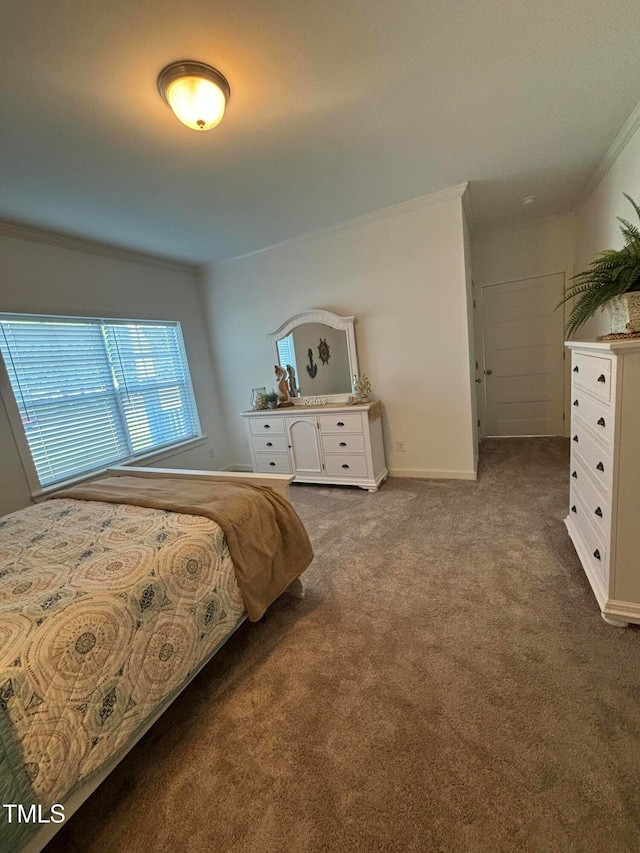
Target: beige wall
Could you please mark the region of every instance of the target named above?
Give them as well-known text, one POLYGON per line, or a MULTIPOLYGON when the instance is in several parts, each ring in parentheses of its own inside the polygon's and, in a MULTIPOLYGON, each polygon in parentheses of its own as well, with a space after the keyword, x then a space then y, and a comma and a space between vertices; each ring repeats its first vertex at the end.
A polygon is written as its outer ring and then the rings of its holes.
MULTIPOLYGON (((637 224, 637 217, 632 207, 622 193, 626 193, 640 204, 640 127, 637 127, 624 145, 622 141, 626 136, 625 128, 610 150, 619 152, 597 185, 590 191, 577 210, 576 272, 584 270, 600 251, 611 248, 621 248, 623 241, 616 217, 621 216, 637 224)), ((605 334, 609 331, 607 314, 599 311, 592 320, 576 333, 575 338, 582 340, 593 340, 597 335, 605 334)), ((640 115, 637 107, 631 122, 640 120, 640 115)))
POLYGON ((248 257, 236 259, 202 271, 202 289, 215 359, 225 382, 221 389, 233 461, 237 466, 249 464, 250 456, 238 413, 248 408, 252 386, 273 386, 272 359, 268 333, 294 314, 314 308, 329 309, 340 315, 355 315, 359 367, 372 381, 374 395, 384 402, 383 424, 387 462, 392 473, 409 476, 474 476, 474 439, 463 230, 462 199, 451 194, 418 205, 406 206, 301 239, 248 257), (396 440, 406 441, 406 452, 396 451, 396 440))
MULTIPOLYGON (((219 468, 227 462, 226 436, 217 400, 217 393, 207 336, 200 308, 197 284, 191 270, 169 269, 6 236, 0 236, 0 311, 141 319, 163 319, 180 320, 203 432, 210 438, 207 443, 164 459, 156 464, 169 467, 219 468)), ((0 515, 30 503, 30 493, 4 406, 0 406, 0 515)))
POLYGON ((476 286, 490 285, 564 272, 566 281, 573 275, 575 236, 575 217, 570 215, 534 220, 529 224, 475 234, 472 243, 472 258, 474 279, 476 286))

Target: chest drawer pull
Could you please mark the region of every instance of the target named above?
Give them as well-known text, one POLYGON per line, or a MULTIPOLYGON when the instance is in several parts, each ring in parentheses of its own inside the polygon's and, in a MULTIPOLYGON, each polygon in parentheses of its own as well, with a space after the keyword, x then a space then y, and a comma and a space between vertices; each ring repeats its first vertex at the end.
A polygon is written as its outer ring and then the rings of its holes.
POLYGON ((577 509, 575 505, 574 504, 571 508, 571 511, 575 513, 577 513, 577 509))
POLYGON ((577 443, 579 442, 578 434, 573 437, 573 441, 577 443))
POLYGON ((600 383, 604 383, 606 382, 606 378, 604 374, 602 374, 598 377, 597 381, 600 383))
POLYGON ((604 472, 604 466, 602 462, 599 462, 596 467, 599 471, 604 472))
POLYGON ((579 401, 577 399, 573 402, 573 406, 578 407, 579 405, 579 401))
POLYGON ((271 428, 269 424, 264 424, 263 427, 265 429, 269 429, 271 428))
POLYGON ((601 557, 600 553, 598 549, 596 549, 593 553, 593 554, 596 559, 601 560, 601 557))
POLYGON ((345 442, 340 442, 339 445, 341 447, 347 447, 347 443, 345 442))
POLYGON ((605 427, 606 425, 605 419, 602 417, 601 416, 597 422, 597 424, 601 426, 601 427, 605 427))
POLYGON ((344 465, 343 463, 341 467, 344 469, 348 469, 350 467, 349 465, 345 463, 344 465))
POLYGON ((339 423, 338 421, 336 425, 339 427, 343 427, 344 426, 344 422, 340 421, 339 423))
POLYGON ((576 479, 577 479, 578 475, 577 476, 577 471, 573 471, 571 476, 576 479))
POLYGON ((275 467, 276 463, 272 461, 269 464, 270 466, 275 467))
POLYGON ((271 442, 267 442, 267 447, 272 447, 273 445, 273 443, 271 442))
POLYGON ((601 518, 604 516, 600 507, 597 507, 595 511, 594 511, 597 516, 601 518))
POLYGON ((578 373, 579 373, 579 367, 577 365, 573 368, 573 372, 578 373))

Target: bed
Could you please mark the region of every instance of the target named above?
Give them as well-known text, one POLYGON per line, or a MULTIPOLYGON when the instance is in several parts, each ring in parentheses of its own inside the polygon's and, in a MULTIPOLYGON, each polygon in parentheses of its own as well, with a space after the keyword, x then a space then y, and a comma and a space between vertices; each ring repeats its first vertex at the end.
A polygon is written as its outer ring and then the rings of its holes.
POLYGON ((287 499, 290 476, 122 467, 108 470, 104 478, 55 493, 50 499, 0 519, 0 791, 4 813, 0 818, 0 850, 38 852, 84 801, 245 619, 258 620, 275 598, 287 591, 301 597, 300 575, 314 558, 305 529, 287 499))

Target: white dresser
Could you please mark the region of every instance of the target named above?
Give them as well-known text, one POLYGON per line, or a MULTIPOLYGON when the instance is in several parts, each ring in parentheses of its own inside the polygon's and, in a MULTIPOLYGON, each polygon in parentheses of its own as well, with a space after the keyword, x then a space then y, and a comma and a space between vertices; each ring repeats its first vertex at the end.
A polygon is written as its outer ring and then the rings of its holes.
POLYGON ((570 342, 565 345, 572 350, 570 502, 566 525, 605 620, 611 624, 624 628, 629 622, 640 623, 640 340, 587 343, 570 342))
POLYGON ((385 462, 381 423, 381 406, 379 401, 369 403, 358 405, 331 404, 319 406, 298 405, 279 409, 243 412, 241 416, 245 419, 254 472, 294 473, 294 482, 355 485, 374 492, 388 475, 385 462))

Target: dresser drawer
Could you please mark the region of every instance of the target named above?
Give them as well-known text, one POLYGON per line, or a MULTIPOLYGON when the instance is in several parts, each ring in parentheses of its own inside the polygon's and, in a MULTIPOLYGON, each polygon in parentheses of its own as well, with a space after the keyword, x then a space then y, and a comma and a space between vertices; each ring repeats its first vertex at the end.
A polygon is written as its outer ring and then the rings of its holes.
POLYGON ((269 435, 259 435, 251 437, 251 441, 254 451, 259 452, 266 452, 271 453, 288 451, 288 446, 286 437, 282 435, 269 435))
POLYGON ((284 424, 284 419, 277 417, 273 418, 265 417, 255 418, 250 418, 250 430, 253 435, 261 435, 277 433, 284 434, 285 429, 284 424))
POLYGON ((612 363, 610 358, 575 353, 573 358, 572 375, 574 383, 580 386, 599 398, 608 402, 611 398, 611 381, 612 363))
POLYGON ((320 415, 319 419, 320 423, 320 429, 323 434, 332 433, 353 432, 362 433, 363 431, 361 415, 356 414, 330 414, 325 415, 320 415))
POLYGON ((605 542, 608 541, 610 529, 610 507, 608 498, 602 495, 587 474, 581 464, 574 460, 574 467, 579 477, 571 479, 571 497, 570 508, 571 512, 576 513, 576 498, 580 499, 588 517, 596 528, 602 533, 605 542))
POLYGON ((575 425, 586 424, 591 430, 610 444, 613 436, 614 420, 614 415, 610 405, 595 399, 578 388, 574 388, 572 395, 572 420, 575 425))
POLYGON ((601 486, 604 494, 608 496, 612 479, 612 457, 611 450, 597 441, 579 423, 574 423, 572 430, 571 447, 571 476, 574 481, 577 473, 575 462, 581 463, 601 486))
POLYGON ((359 478, 367 476, 367 465, 365 456, 354 456, 338 454, 334 455, 325 455, 325 466, 326 474, 332 477, 359 478))
POLYGON ((580 495, 572 490, 570 514, 573 519, 581 537, 591 566, 602 580, 605 584, 608 577, 608 554, 605 537, 596 531, 589 519, 589 513, 581 499, 580 495))
POLYGON ((291 469, 290 460, 288 453, 255 453, 256 463, 256 470, 260 473, 282 473, 287 474, 292 473, 291 469))
POLYGON ((327 453, 365 453, 365 448, 364 435, 322 435, 323 450, 327 453))

